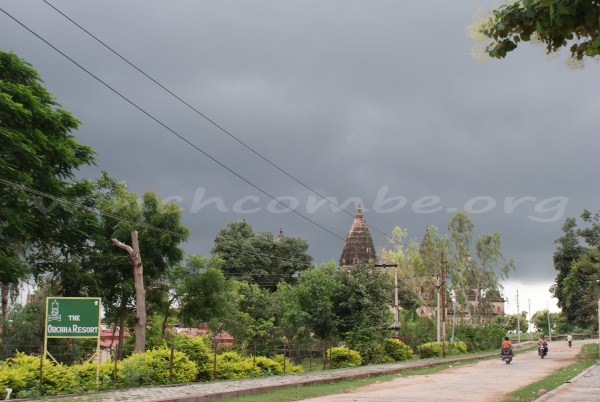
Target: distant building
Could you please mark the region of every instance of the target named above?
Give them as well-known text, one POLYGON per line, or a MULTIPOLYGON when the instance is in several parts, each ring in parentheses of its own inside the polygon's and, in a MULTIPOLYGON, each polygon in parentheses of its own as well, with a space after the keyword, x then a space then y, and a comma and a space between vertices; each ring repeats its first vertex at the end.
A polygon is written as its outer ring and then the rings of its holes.
POLYGON ((363 216, 360 206, 358 207, 355 219, 350 229, 344 246, 340 260, 340 267, 351 267, 360 262, 366 262, 370 260, 376 261, 376 254, 374 245, 366 222, 363 216))

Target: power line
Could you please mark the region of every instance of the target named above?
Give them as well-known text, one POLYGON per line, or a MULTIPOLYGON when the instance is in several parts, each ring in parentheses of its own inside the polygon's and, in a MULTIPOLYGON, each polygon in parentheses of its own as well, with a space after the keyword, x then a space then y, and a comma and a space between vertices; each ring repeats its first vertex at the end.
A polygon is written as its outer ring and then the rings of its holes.
POLYGON ((151 114, 98 77, 64 53, 24 24, 5 10, 0 8, 2 12, 57 52, 67 59, 121 98, 184 142, 198 151, 243 181, 289 210, 316 226, 327 232, 340 240, 345 241, 345 239, 294 209, 289 207, 281 201, 236 172, 194 144, 189 140, 151 114))
POLYGON ((15 188, 21 190, 65 204, 85 209, 116 220, 125 222, 143 227, 150 230, 165 233, 175 237, 184 238, 186 237, 181 234, 165 229, 128 219, 117 215, 102 211, 95 207, 88 206, 82 203, 76 202, 60 197, 49 194, 26 186, 22 184, 20 184, 0 178, 0 182, 15 188))
MULTIPOLYGON (((65 198, 52 195, 29 187, 24 185, 0 178, 0 183, 7 185, 12 187, 35 195, 53 200, 61 203, 79 208, 83 208, 89 211, 120 221, 126 222, 130 224, 140 226, 150 230, 167 234, 184 239, 184 235, 172 231, 129 219, 121 216, 105 212, 96 207, 92 207, 79 202, 72 201, 65 198)), ((264 257, 274 260, 278 260, 295 264, 303 263, 303 261, 297 260, 293 260, 273 255, 250 251, 235 247, 230 245, 225 245, 226 248, 245 254, 264 257)), ((278 274, 269 274, 272 275, 280 275, 278 274)))
MULTIPOLYGON (((62 11, 46 0, 41 0, 46 4, 96 41, 109 51, 115 55, 166 92, 172 96, 191 110, 203 118, 223 133, 227 135, 270 165, 278 170, 282 173, 332 205, 349 215, 353 217, 353 213, 347 211, 342 207, 303 182, 259 152, 234 135, 228 130, 210 118, 188 102, 183 99, 144 71, 139 67, 89 31, 62 11)), ((387 238, 387 234, 373 226, 369 226, 375 231, 387 238)))

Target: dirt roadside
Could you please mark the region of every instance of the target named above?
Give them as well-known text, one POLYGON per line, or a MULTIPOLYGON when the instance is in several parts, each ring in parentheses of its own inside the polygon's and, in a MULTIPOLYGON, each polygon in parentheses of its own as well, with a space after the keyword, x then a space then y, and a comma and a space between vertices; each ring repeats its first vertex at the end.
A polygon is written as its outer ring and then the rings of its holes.
POLYGON ((309 402, 352 401, 377 401, 381 402, 388 401, 409 402, 419 401, 486 402, 495 402, 502 401, 507 394, 543 378, 559 368, 572 364, 576 361, 575 356, 586 341, 573 342, 573 347, 569 348, 566 342, 550 342, 549 347, 549 355, 544 359, 540 359, 536 351, 518 354, 509 366, 499 359, 483 361, 465 366, 456 367, 431 375, 403 377, 389 381, 370 385, 339 394, 304 400, 309 402))

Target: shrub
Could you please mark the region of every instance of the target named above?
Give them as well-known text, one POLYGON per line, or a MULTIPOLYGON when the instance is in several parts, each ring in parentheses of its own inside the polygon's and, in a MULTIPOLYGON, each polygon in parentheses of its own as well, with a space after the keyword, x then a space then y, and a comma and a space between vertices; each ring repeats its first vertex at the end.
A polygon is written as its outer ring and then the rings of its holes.
POLYGON ((384 340, 384 349, 386 353, 393 361, 397 361, 408 360, 413 358, 414 354, 411 348, 398 339, 389 338, 384 340))
POLYGON ((362 359, 359 352, 343 347, 336 347, 330 349, 330 355, 333 368, 337 368, 354 367, 362 365, 362 359))
MULTIPOLYGON (((102 390, 112 389, 117 387, 123 385, 123 373, 122 375, 118 362, 117 373, 117 384, 114 383, 114 362, 110 360, 100 363, 99 378, 99 389, 102 390)), ((72 366, 72 370, 76 374, 79 383, 84 390, 96 390, 96 372, 97 364, 93 362, 91 363, 85 363, 72 366)))
POLYGON ((184 353, 191 361, 195 363, 198 370, 196 380, 201 381, 208 381, 212 380, 213 371, 212 354, 210 349, 207 345, 206 340, 202 337, 190 337, 184 334, 180 334, 175 337, 175 349, 184 353))
POLYGON ((241 356, 236 352, 228 351, 217 355, 217 362, 216 379, 233 379, 250 377, 259 375, 261 369, 254 366, 252 358, 245 358, 241 356))
MULTIPOLYGON (((122 361, 121 368, 125 387, 133 387, 145 385, 163 385, 169 383, 170 350, 166 348, 161 348, 131 355, 122 361)), ((196 365, 182 352, 175 351, 171 383, 187 383, 195 380, 197 373, 196 365)))
MULTIPOLYGON (((16 356, 8 359, 5 363, 0 366, 0 395, 6 397, 5 388, 12 388, 13 392, 12 397, 22 397, 34 393, 36 396, 39 382, 40 357, 34 356, 28 356, 23 353, 17 352, 16 356)), ((60 364, 56 365, 52 364, 49 360, 44 359, 43 366, 43 386, 44 392, 48 395, 54 395, 75 392, 79 390, 79 385, 75 374, 68 368, 60 364)))
POLYGON ((467 348, 470 352, 485 350, 491 350, 499 348, 501 341, 506 334, 501 325, 493 323, 494 324, 476 325, 458 325, 455 330, 455 339, 462 341, 466 344, 467 348))
MULTIPOLYGON (((417 346, 417 352, 421 358, 442 357, 442 342, 430 342, 417 346)), ((446 351, 447 355, 452 355, 459 354, 467 352, 467 348, 464 342, 446 342, 446 351)))
MULTIPOLYGON (((289 374, 290 373, 299 373, 304 371, 304 369, 302 365, 297 365, 292 363, 290 359, 286 357, 285 360, 285 372, 289 374)), ((281 366, 283 371, 283 366, 284 356, 281 354, 275 356, 274 360, 281 366)))

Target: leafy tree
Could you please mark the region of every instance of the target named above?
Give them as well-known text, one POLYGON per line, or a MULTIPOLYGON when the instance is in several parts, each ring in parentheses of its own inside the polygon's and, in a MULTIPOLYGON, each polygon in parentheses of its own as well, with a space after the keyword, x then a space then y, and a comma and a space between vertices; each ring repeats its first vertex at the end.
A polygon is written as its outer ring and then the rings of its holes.
POLYGON ((164 203, 155 192, 144 192, 141 202, 136 194, 129 191, 124 183, 116 183, 105 174, 98 182, 99 196, 99 205, 102 213, 100 233, 95 240, 95 252, 92 258, 93 269, 99 284, 105 312, 107 319, 120 328, 119 339, 122 339, 126 316, 130 313, 134 313, 134 324, 136 317, 133 302, 135 293, 131 262, 128 255, 113 245, 111 239, 129 239, 131 232, 135 230, 139 233, 139 247, 143 265, 143 277, 145 290, 151 290, 146 296, 154 299, 154 303, 148 303, 148 313, 152 313, 153 308, 158 307, 158 303, 165 304, 168 289, 165 285, 169 268, 183 260, 183 250, 178 246, 189 236, 189 230, 181 224, 181 211, 179 205, 164 203), (115 221, 115 216, 121 218, 115 221))
POLYGON ((506 278, 511 270, 515 270, 512 258, 507 261, 502 255, 500 234, 496 232, 477 237, 475 245, 476 259, 471 257, 472 240, 475 234, 473 222, 465 211, 453 214, 448 227, 451 239, 451 253, 449 263, 453 290, 457 296, 458 303, 463 306, 463 310, 473 311, 470 315, 478 322, 484 317, 491 313, 490 303, 496 296, 500 296, 500 290, 499 277, 506 278))
POLYGON ((505 316, 505 321, 503 327, 505 331, 510 332, 516 333, 519 328, 521 332, 527 333, 528 323, 526 316, 526 312, 525 311, 520 314, 516 314, 510 315, 505 316))
POLYGON ((302 311, 301 322, 314 336, 322 341, 330 341, 338 336, 338 323, 339 319, 336 313, 336 308, 334 299, 336 294, 341 290, 341 284, 336 277, 337 266, 334 261, 305 271, 299 276, 296 288, 296 296, 299 309, 302 311))
POLYGON ((580 244, 577 231, 577 224, 575 218, 567 218, 562 228, 564 235, 554 242, 558 245, 553 257, 554 267, 558 272, 555 278, 555 282, 551 289, 552 295, 558 299, 557 305, 562 308, 565 303, 565 297, 563 294, 563 282, 569 273, 573 262, 577 261, 583 253, 584 249, 580 244))
POLYGON ((557 299, 567 321, 567 325, 579 326, 585 328, 597 325, 597 316, 595 312, 595 304, 600 296, 600 212, 593 214, 585 209, 581 215, 584 226, 578 227, 575 219, 567 218, 563 227, 564 235, 555 242, 558 246, 554 254, 554 266, 558 272, 551 290, 557 299))
POLYGON ((533 314, 532 318, 532 322, 535 326, 538 332, 542 332, 546 337, 548 334, 548 314, 550 317, 550 328, 553 333, 561 320, 560 319, 561 313, 551 313, 547 310, 543 310, 537 312, 533 314))
POLYGON ((598 327, 597 303, 600 298, 600 249, 594 248, 588 250, 580 259, 573 264, 571 270, 564 279, 562 289, 562 294, 564 298, 564 305, 563 310, 568 321, 573 324, 583 327, 598 327))
POLYGON ((215 319, 224 319, 233 308, 235 298, 233 281, 226 279, 220 269, 222 262, 216 258, 208 259, 199 255, 189 256, 184 266, 180 266, 172 275, 175 291, 179 301, 179 315, 184 324, 189 326, 203 324, 215 319))
POLYGON ((581 60, 585 57, 594 57, 600 54, 600 3, 596 0, 521 0, 504 4, 491 11, 490 15, 482 22, 478 22, 477 30, 491 41, 484 50, 488 55, 495 58, 504 58, 507 53, 516 49, 520 42, 525 42, 535 39, 545 44, 548 53, 556 52, 564 47, 569 47, 572 59, 581 60))
POLYGON ((275 240, 271 232, 254 233, 251 225, 245 221, 241 220, 229 224, 217 234, 212 254, 224 260, 223 271, 226 276, 239 280, 258 284, 272 291, 276 291, 278 282, 294 283, 297 274, 311 266, 312 258, 307 254, 308 244, 305 240, 295 237, 285 237, 275 240))
MULTIPOLYGON (((64 235, 64 231, 58 231, 70 217, 64 214, 69 209, 41 198, 32 198, 24 187, 15 187, 15 183, 55 197, 72 196, 78 189, 74 179, 74 173, 80 166, 93 163, 93 150, 76 141, 72 132, 77 129, 79 123, 70 113, 60 108, 53 96, 42 86, 40 77, 32 66, 14 54, 0 51, 0 181, 0 284, 17 283, 26 273, 22 259, 23 251, 34 243, 38 246, 51 243, 58 236, 64 235)), ((69 243, 68 239, 56 240, 61 244, 69 243)))
POLYGON ((385 336, 385 332, 391 320, 391 313, 389 309, 392 291, 392 283, 386 273, 368 263, 360 263, 349 269, 340 269, 336 271, 336 278, 340 284, 340 288, 333 296, 334 313, 337 317, 338 330, 342 338, 351 348, 360 352, 367 362, 375 359, 379 352, 376 348, 381 348, 381 341, 385 336))

